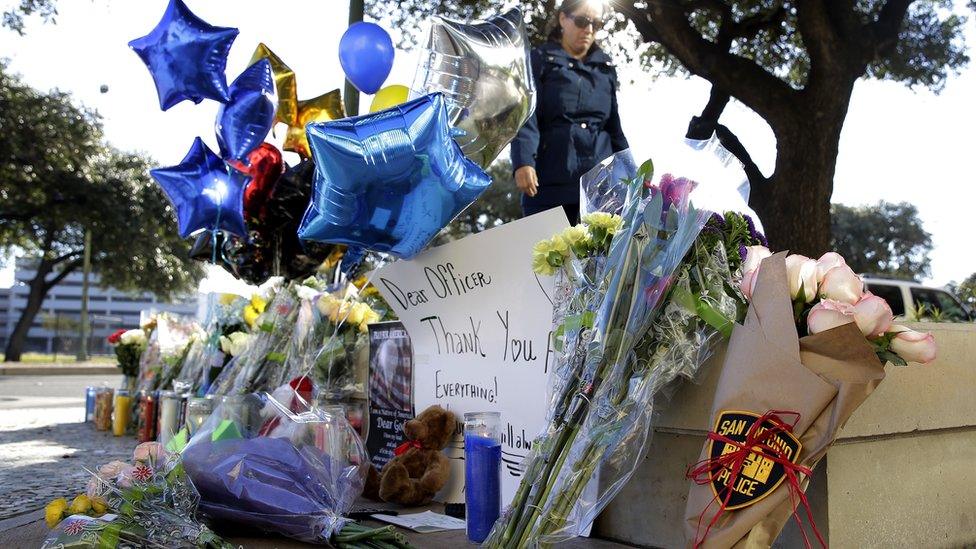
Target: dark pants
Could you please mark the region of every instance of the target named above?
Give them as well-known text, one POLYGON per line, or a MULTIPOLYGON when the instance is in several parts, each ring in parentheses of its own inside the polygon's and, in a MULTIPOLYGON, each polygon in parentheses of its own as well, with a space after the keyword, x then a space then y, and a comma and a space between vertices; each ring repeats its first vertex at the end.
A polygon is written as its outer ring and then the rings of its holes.
MULTIPOLYGON (((578 202, 573 204, 563 204, 562 206, 571 225, 576 225, 580 223, 579 212, 579 206, 578 202)), ((543 205, 527 204, 523 199, 522 203, 523 217, 527 217, 531 215, 557 207, 553 205, 543 205)))

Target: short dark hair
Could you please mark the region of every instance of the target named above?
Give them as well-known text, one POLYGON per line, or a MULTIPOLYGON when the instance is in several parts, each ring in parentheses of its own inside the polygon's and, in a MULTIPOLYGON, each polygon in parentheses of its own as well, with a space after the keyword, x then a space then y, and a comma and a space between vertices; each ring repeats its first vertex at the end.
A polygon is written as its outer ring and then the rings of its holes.
MULTIPOLYGON (((559 19, 559 14, 564 13, 568 16, 581 7, 587 4, 589 0, 563 0, 555 14, 553 19, 550 23, 550 29, 547 35, 547 41, 560 44, 562 36, 562 28, 559 19)), ((601 48, 595 40, 587 54, 601 48)), ((600 29, 593 29, 595 31, 600 29)))

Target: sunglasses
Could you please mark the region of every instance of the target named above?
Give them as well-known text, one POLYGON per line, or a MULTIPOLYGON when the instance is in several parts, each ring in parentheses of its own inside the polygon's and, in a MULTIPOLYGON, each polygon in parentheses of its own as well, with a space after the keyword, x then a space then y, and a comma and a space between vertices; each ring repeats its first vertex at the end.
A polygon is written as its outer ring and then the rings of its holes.
POLYGON ((589 17, 582 15, 573 15, 575 16, 570 16, 574 23, 577 28, 582 29, 586 29, 588 26, 593 25, 594 30, 601 29, 604 25, 604 21, 600 19, 590 19, 589 17))

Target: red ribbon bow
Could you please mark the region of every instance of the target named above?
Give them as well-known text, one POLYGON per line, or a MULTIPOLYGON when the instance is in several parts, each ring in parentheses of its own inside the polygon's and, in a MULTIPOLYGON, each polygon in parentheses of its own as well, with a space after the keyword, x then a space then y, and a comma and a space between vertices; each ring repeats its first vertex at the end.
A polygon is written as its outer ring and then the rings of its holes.
MULTIPOLYGON (((688 478, 700 485, 710 484, 716 476, 726 469, 730 472, 728 486, 734 486, 747 458, 751 454, 756 454, 781 465, 784 470, 792 508, 792 514, 800 528, 806 549, 812 548, 797 510, 798 504, 802 504, 809 522, 817 539, 823 548, 828 547, 814 521, 808 500, 800 484, 799 473, 809 478, 812 474, 812 469, 793 463, 783 449, 769 443, 779 434, 786 432, 792 433, 800 418, 800 414, 792 411, 770 410, 755 420, 747 432, 745 440, 740 442, 714 432, 708 432, 708 439, 714 442, 720 442, 733 446, 736 450, 714 458, 705 459, 690 467, 686 474, 688 478), (789 424, 781 418, 784 416, 793 418, 789 424), (760 428, 767 424, 772 425, 760 432, 760 428)), ((726 508, 733 491, 729 488, 720 502, 719 509, 708 523, 703 534, 696 537, 694 545, 696 549, 702 546, 710 530, 719 520, 726 508)), ((700 514, 697 531, 701 532, 701 527, 709 508, 720 496, 716 495, 700 514)))
POLYGON ((420 441, 416 440, 408 440, 397 447, 394 451, 395 456, 398 456, 406 452, 412 448, 422 449, 423 447, 420 441))

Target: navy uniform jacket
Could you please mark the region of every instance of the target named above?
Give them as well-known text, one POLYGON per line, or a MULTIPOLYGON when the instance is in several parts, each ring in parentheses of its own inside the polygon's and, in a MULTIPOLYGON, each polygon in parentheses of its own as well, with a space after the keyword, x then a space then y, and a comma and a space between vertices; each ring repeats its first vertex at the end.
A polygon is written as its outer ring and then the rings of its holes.
POLYGON ((537 91, 537 105, 534 113, 520 130, 510 146, 513 169, 534 165, 539 179, 539 193, 534 197, 522 196, 525 206, 554 206, 579 202, 579 178, 602 160, 630 146, 622 131, 617 104, 616 91, 617 77, 608 55, 596 48, 582 61, 573 58, 557 43, 549 42, 531 51, 531 63, 537 91))

